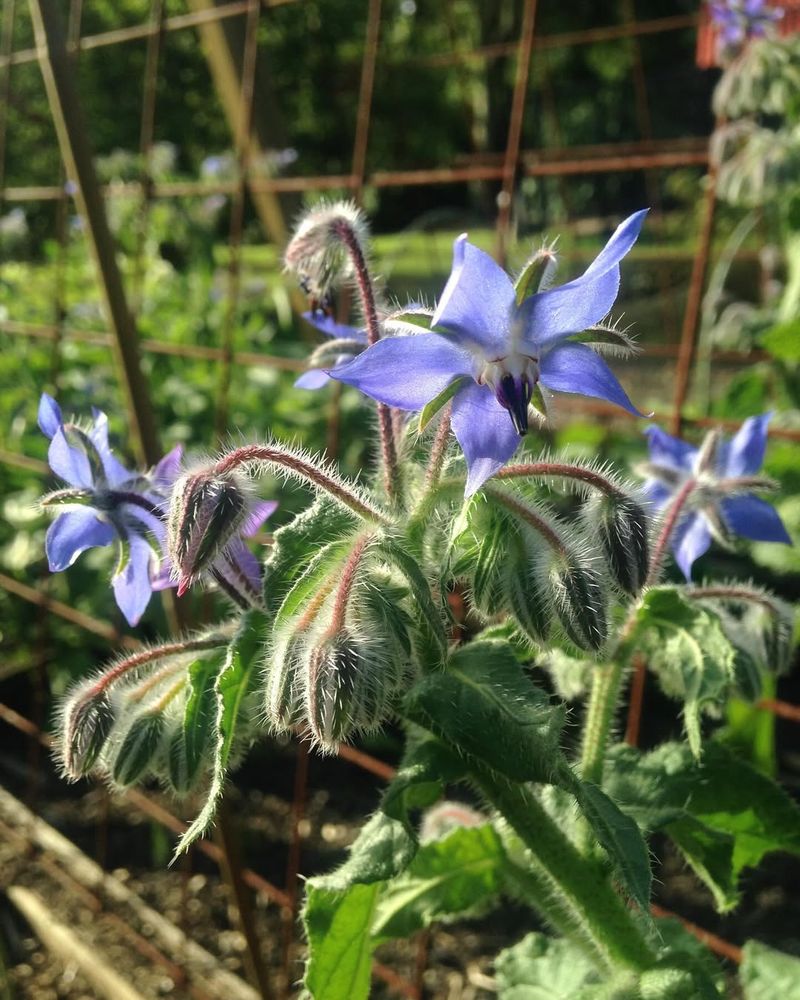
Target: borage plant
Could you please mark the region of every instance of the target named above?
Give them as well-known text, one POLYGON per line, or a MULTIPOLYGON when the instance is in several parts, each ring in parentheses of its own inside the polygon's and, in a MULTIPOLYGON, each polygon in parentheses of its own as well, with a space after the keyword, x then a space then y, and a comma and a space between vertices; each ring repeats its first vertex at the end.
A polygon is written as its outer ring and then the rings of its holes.
MULTIPOLYGON (((181 592, 202 576, 221 582, 236 616, 213 629, 123 658, 77 686, 63 706, 60 742, 62 766, 71 779, 100 771, 121 787, 152 775, 178 792, 207 787, 206 805, 178 846, 181 851, 209 828, 230 766, 259 733, 293 733, 325 752, 395 719, 407 734, 400 768, 338 871, 306 882, 307 992, 320 1000, 354 1000, 368 995, 372 952, 379 945, 440 921, 489 909, 506 895, 531 906, 553 933, 529 935, 497 959, 500 996, 687 998, 722 996, 723 970, 679 924, 652 917, 649 834, 665 834, 710 889, 721 911, 737 905, 740 873, 774 849, 800 850, 800 814, 780 788, 707 733, 729 695, 758 699, 764 676, 789 664, 792 613, 777 597, 745 583, 665 584, 662 571, 672 548, 686 573, 714 536, 729 544, 731 533, 787 541, 775 511, 755 495, 775 485, 759 474, 766 441, 766 417, 750 421, 729 443, 713 432, 698 450, 653 428, 643 486, 598 465, 524 453, 510 465, 533 420, 546 421, 556 391, 599 397, 637 412, 602 356, 630 349, 629 337, 606 318, 619 292, 620 262, 638 236, 644 212, 623 222, 583 276, 554 287, 555 256, 549 246, 532 255, 515 282, 463 236, 455 242, 453 271, 435 309, 388 310, 378 298, 368 269, 364 222, 352 206, 332 204, 309 213, 288 248, 287 263, 312 298, 312 318, 333 338, 312 358, 313 386, 332 376, 377 400, 378 471, 373 480, 354 483, 329 463, 276 441, 239 446, 174 478, 169 501, 158 508, 166 524, 165 559, 181 592), (687 739, 644 753, 616 741, 615 724, 631 664, 642 657, 667 693, 681 702, 687 739), (297 480, 317 493, 314 504, 276 532, 260 588, 241 537, 254 517, 253 483, 266 469, 297 480), (328 315, 334 291, 343 280, 356 286, 364 321, 356 328, 335 325, 328 315), (587 691, 579 744, 565 734, 566 707, 551 690, 587 691), (467 595, 469 618, 455 629, 447 598, 456 589, 467 595), (460 784, 482 803, 482 810, 439 801, 460 784)), ((64 501, 91 503, 101 521, 114 524, 118 507, 96 502, 83 472, 64 501)), ((748 944, 744 977, 792 959, 748 944)), ((69 447, 91 453, 88 436, 73 434, 69 447)), ((156 551, 165 533, 157 525, 152 538, 156 551)))

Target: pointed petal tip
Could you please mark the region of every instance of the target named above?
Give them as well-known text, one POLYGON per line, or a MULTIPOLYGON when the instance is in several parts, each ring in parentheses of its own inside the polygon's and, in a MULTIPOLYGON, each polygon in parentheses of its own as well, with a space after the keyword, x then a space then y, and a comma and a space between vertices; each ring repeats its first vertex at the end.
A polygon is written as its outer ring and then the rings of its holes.
POLYGON ((181 577, 178 582, 176 592, 178 597, 183 597, 191 585, 191 579, 186 577, 181 577))

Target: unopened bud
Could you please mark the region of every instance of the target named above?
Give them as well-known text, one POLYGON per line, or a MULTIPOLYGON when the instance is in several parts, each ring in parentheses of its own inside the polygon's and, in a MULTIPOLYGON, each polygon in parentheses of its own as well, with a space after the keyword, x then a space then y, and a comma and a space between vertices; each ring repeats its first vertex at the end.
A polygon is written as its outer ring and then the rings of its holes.
POLYGON ((302 674, 307 653, 308 637, 302 632, 288 634, 277 639, 268 660, 266 671, 265 710, 268 721, 276 732, 286 732, 301 722, 303 713, 302 674))
POLYGON ((350 245, 358 248, 363 255, 367 237, 367 228, 363 215, 353 202, 342 201, 316 206, 305 215, 298 226, 285 252, 286 269, 298 276, 302 286, 312 300, 312 305, 324 303, 333 289, 353 275, 353 260, 350 245))
POLYGON ((159 751, 165 731, 165 720, 161 711, 145 711, 134 719, 114 756, 111 772, 115 784, 124 787, 131 785, 144 775, 155 759, 159 751))
POLYGON ((554 610, 566 634, 575 645, 585 650, 598 651, 604 644, 608 635, 607 604, 599 576, 594 569, 570 555, 558 559, 551 569, 550 575, 554 610))
POLYGON ((332 750, 356 732, 376 729, 389 714, 392 694, 391 684, 387 684, 388 671, 382 642, 356 637, 350 630, 343 630, 333 636, 326 636, 312 648, 308 657, 305 691, 307 723, 314 738, 324 750, 332 750))
POLYGON ((549 554, 543 551, 543 542, 537 537, 531 539, 532 532, 520 531, 519 544, 512 544, 508 551, 503 579, 504 602, 526 635, 536 643, 545 643, 550 633, 552 618, 549 598, 546 592, 547 576, 539 570, 542 557, 549 554))
MULTIPOLYGON (((63 706, 61 737, 58 748, 65 775, 71 780, 77 780, 91 771, 107 740, 114 721, 114 716, 106 690, 100 690, 93 696, 90 688, 88 692, 80 691, 63 706)), ((96 687, 96 681, 91 684, 96 687)))
POLYGON ((187 474, 179 479, 173 488, 168 519, 168 555, 179 578, 177 593, 180 597, 234 536, 245 520, 248 508, 248 497, 243 483, 233 473, 217 474, 213 468, 187 474))
POLYGON ((625 593, 635 597, 641 590, 647 577, 650 557, 649 540, 649 522, 643 507, 632 498, 624 495, 604 495, 588 506, 587 517, 593 529, 598 533, 608 565, 616 582, 625 593))

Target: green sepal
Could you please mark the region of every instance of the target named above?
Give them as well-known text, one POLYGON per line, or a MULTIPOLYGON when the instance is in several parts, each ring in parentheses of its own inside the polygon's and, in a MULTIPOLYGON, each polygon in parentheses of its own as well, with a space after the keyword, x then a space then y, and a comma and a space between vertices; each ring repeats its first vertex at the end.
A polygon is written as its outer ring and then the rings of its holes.
POLYGON ((526 262, 514 283, 516 303, 518 307, 528 296, 541 290, 543 285, 552 275, 556 265, 556 256, 552 249, 543 247, 532 255, 526 262))
POLYGON ((126 787, 133 784, 145 774, 157 756, 165 731, 165 720, 161 711, 147 711, 136 717, 128 728, 124 738, 114 757, 111 773, 114 783, 122 787, 126 787))
POLYGON ((455 395, 459 390, 469 379, 467 376, 462 376, 455 379, 436 396, 424 406, 420 413, 418 420, 418 433, 423 433, 432 420, 436 415, 455 395))

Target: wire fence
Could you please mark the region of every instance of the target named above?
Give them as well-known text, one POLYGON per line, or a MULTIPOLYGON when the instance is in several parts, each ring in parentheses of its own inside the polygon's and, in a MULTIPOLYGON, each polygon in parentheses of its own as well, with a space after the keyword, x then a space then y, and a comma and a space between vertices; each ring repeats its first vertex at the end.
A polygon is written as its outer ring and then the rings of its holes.
MULTIPOLYGON (((289 356, 237 349, 235 331, 242 288, 243 248, 248 198, 268 239, 280 247, 288 232, 279 196, 343 190, 361 202, 366 190, 495 182, 499 188, 495 226, 497 259, 505 261, 513 237, 514 195, 521 179, 642 172, 655 214, 660 214, 664 173, 689 167, 701 170, 708 167, 707 136, 658 139, 653 132, 641 40, 671 32, 693 30, 699 19, 694 13, 637 22, 632 0, 621 3, 619 23, 551 35, 538 33, 537 19, 546 0, 520 0, 520 36, 515 42, 420 56, 408 64, 448 68, 508 59, 514 66, 505 147, 492 155, 466 153, 451 165, 414 169, 370 170, 369 147, 383 19, 382 0, 367 0, 349 172, 316 176, 263 176, 252 166, 263 146, 254 119, 260 29, 276 7, 296 4, 296 0, 189 0, 188 9, 176 14, 165 0, 147 0, 147 16, 139 23, 92 34, 82 34, 83 0, 69 0, 64 24, 57 5, 47 0, 28 0, 35 44, 14 49, 21 9, 16 0, 3 0, 0 28, 0 204, 54 203, 56 253, 53 259, 51 323, 0 315, 0 332, 12 342, 38 341, 50 345, 50 382, 56 382, 71 344, 107 349, 113 354, 132 442, 140 460, 151 465, 160 457, 159 429, 142 359, 150 354, 211 362, 216 368, 215 430, 220 439, 228 426, 234 373, 245 367, 299 372, 303 364, 289 356), (197 198, 223 194, 231 200, 226 260, 225 312, 217 344, 207 345, 139 337, 135 318, 142 304, 148 221, 160 199, 197 198), (531 92, 531 69, 544 51, 614 42, 633 47, 632 81, 639 140, 580 147, 523 148, 523 122, 531 92), (158 83, 167 35, 199 31, 219 101, 228 122, 236 165, 234 178, 214 181, 163 181, 152 178, 148 166, 156 132, 158 83), (133 42, 145 43, 139 145, 141 175, 135 180, 107 185, 99 182, 91 146, 91 131, 77 82, 77 67, 83 53, 133 42), (8 112, 15 72, 28 64, 39 64, 64 166, 50 184, 24 186, 7 184, 8 112), (104 328, 83 330, 65 323, 65 279, 69 213, 73 198, 83 222, 104 303, 104 328), (132 273, 122 276, 107 215, 111 203, 132 199, 139 206, 140 226, 132 273), (227 22, 239 24, 241 47, 236 51, 222 29, 227 22)), ((299 874, 303 867, 302 828, 309 787, 307 751, 298 745, 284 884, 274 885, 236 859, 234 823, 223 817, 221 839, 194 846, 221 866, 239 908, 241 925, 248 943, 250 977, 264 996, 273 995, 260 961, 247 895, 259 892, 281 909, 284 917, 283 992, 289 991, 295 961, 299 874)), ((688 293, 681 316, 671 293, 667 254, 658 259, 662 323, 677 336, 646 346, 643 358, 674 364, 674 390, 669 411, 657 414, 677 433, 685 423, 701 427, 721 422, 686 415, 686 404, 715 225, 714 173, 708 183, 694 249, 672 256, 691 265, 688 293)), ((0 587, 11 597, 39 608, 43 629, 50 614, 76 625, 116 648, 136 649, 139 641, 111 624, 50 596, 46 581, 35 587, 0 572, 0 587)), ((421 997, 428 941, 421 937, 414 977, 404 977, 376 962, 374 972, 395 994, 421 997)), ((141 792, 127 792, 127 802, 174 833, 184 832, 184 823, 141 792)), ((40 745, 49 740, 39 725, 0 703, 0 719, 40 745)), ((339 755, 383 781, 392 778, 391 766, 355 749, 342 747, 339 755)), ((0 463, 44 477, 46 464, 3 446, 0 463)), ((687 927, 717 953, 738 962, 738 948, 685 921, 687 927)), ((564 409, 604 421, 614 412, 605 404, 569 400, 564 409)), ((761 358, 757 352, 715 351, 715 360, 738 368, 761 358)), ((785 718, 800 722, 800 708, 772 699, 761 706, 785 718)), ((540 80, 542 102, 558 135, 558 118, 546 76, 540 80)), ((639 690, 628 730, 629 741, 636 742, 641 699, 639 690)), ((800 442, 800 430, 777 430, 772 434, 800 442)), ((152 961, 166 961, 150 949, 152 961)))

